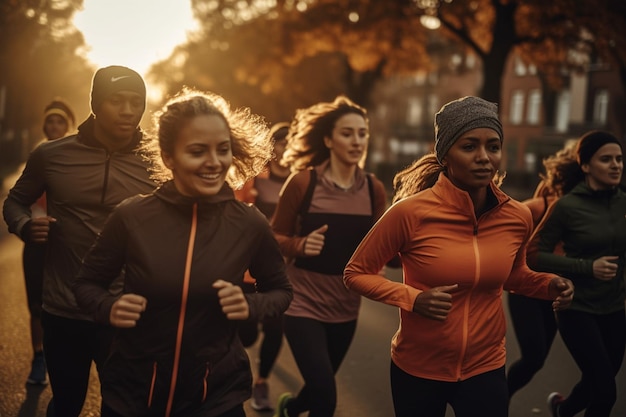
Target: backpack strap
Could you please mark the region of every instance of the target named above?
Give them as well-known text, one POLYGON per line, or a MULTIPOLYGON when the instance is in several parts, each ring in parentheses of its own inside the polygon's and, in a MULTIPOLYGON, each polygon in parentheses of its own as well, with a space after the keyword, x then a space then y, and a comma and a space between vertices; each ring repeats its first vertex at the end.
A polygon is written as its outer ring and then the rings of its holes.
POLYGON ((368 183, 368 188, 370 199, 371 210, 372 216, 375 216, 375 203, 374 186, 372 178, 372 174, 368 173, 367 172, 366 176, 368 183))
POLYGON ((309 170, 310 174, 310 179, 301 204, 299 212, 300 216, 304 216, 308 212, 312 199, 317 180, 317 174, 315 168, 309 170))

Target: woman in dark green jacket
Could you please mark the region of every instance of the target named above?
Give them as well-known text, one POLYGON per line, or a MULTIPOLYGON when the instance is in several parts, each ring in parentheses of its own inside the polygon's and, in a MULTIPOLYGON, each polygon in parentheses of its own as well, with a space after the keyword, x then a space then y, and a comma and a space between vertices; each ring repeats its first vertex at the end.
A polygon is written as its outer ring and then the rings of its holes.
POLYGON ((557 322, 563 340, 582 373, 582 377, 567 398, 556 392, 549 395, 548 402, 554 416, 570 417, 586 409, 585 416, 609 416, 617 397, 615 378, 622 364, 626 343, 626 331, 624 267, 626 248, 626 195, 619 187, 623 171, 622 148, 620 141, 608 132, 592 131, 581 137, 576 149, 581 181, 574 189, 556 202, 551 212, 539 226, 534 242, 537 246, 536 256, 530 256, 529 264, 537 270, 553 272, 571 279, 576 288, 572 304, 568 310, 557 312, 557 322), (562 241, 565 256, 554 254, 554 248, 562 241))

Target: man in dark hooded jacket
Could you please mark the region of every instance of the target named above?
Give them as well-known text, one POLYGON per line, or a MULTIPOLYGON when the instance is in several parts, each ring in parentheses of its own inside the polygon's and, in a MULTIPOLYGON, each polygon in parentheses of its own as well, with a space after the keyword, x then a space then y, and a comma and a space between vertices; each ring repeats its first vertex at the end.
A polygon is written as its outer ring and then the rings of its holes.
POLYGON ((5 200, 3 214, 10 231, 26 242, 47 242, 47 249, 44 274, 42 324, 44 332, 44 350, 53 396, 48 406, 47 417, 78 417, 85 401, 92 360, 100 367, 108 352, 112 329, 93 322, 92 316, 78 308, 71 286, 80 267, 82 258, 93 243, 112 209, 123 200, 131 196, 152 191, 156 186, 150 177, 147 164, 138 151, 142 141, 142 130, 138 127, 146 106, 146 88, 143 79, 137 72, 123 66, 110 66, 97 70, 92 80, 91 101, 92 114, 79 126, 77 134, 58 140, 43 143, 32 152, 21 175, 5 200), (33 217, 30 207, 45 191, 47 198, 47 216, 33 217))

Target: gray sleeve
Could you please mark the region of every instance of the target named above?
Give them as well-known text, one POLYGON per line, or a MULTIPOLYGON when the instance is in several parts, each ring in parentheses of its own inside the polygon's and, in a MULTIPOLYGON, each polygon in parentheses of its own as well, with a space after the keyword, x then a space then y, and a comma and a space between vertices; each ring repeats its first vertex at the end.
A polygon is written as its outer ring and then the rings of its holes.
POLYGON ((3 216, 10 232, 15 234, 24 240, 24 236, 22 236, 22 230, 25 224, 31 220, 31 207, 43 194, 45 190, 44 163, 44 158, 38 146, 31 154, 22 173, 17 181, 10 191, 3 205, 3 216))

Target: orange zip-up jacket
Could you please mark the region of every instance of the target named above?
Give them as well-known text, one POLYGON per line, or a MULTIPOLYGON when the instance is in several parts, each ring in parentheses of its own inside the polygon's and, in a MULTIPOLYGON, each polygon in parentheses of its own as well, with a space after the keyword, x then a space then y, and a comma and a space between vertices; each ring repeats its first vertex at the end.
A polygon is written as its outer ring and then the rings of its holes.
POLYGON ((494 206, 477 219, 469 194, 455 187, 442 173, 434 186, 391 206, 359 245, 345 269, 344 280, 347 287, 366 297, 400 308, 400 327, 392 339, 391 354, 393 362, 404 371, 417 377, 448 382, 460 381, 505 366, 505 335, 506 325, 501 296, 504 289, 538 298, 549 299, 548 292, 549 281, 557 275, 533 272, 526 264, 525 246, 531 234, 532 220, 529 209, 511 198, 492 184, 488 190, 494 206), (434 287, 457 284, 459 288, 452 294, 452 306, 446 321, 436 321, 412 312, 416 297, 423 291, 434 287), (395 282, 377 274, 385 263, 396 255, 400 255, 403 271, 403 283, 395 282))

